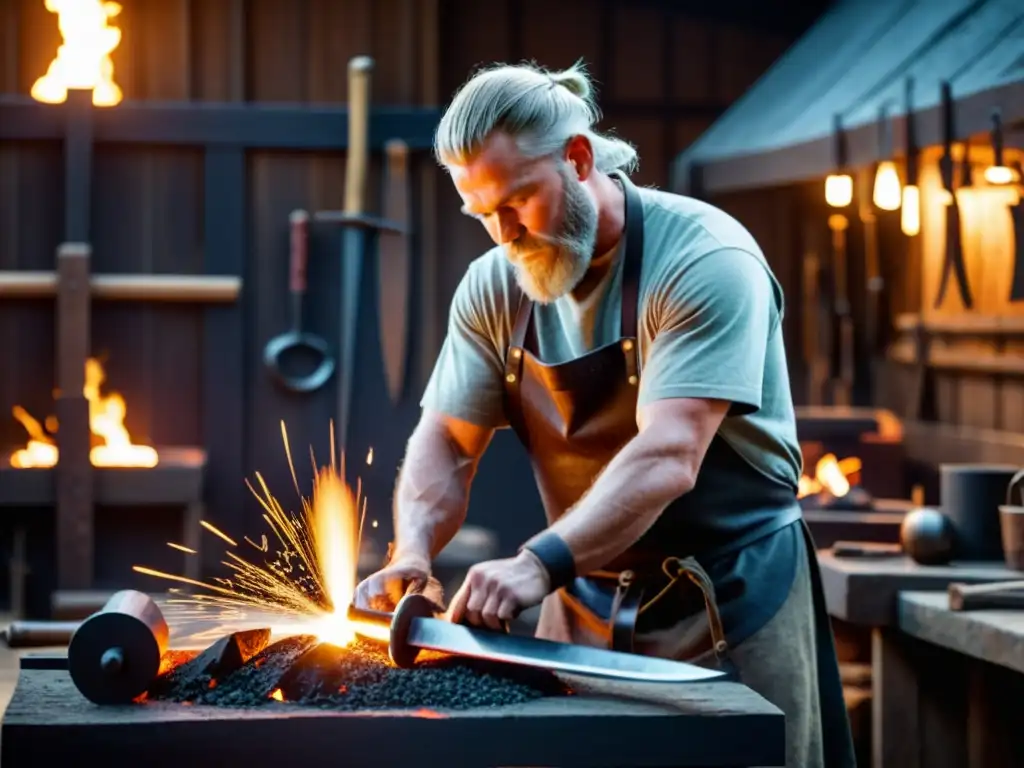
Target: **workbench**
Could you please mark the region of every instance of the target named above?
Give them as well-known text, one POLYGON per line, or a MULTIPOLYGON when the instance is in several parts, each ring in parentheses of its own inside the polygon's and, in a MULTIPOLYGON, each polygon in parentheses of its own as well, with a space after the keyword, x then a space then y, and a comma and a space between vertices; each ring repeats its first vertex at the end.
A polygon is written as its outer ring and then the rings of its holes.
POLYGON ((926 680, 918 680, 908 665, 915 656, 925 665, 932 649, 910 638, 900 626, 901 594, 907 592, 933 593, 940 602, 946 600, 946 590, 951 582, 978 583, 1021 579, 1024 575, 997 562, 966 562, 937 566, 923 566, 902 555, 865 558, 839 558, 827 549, 818 554, 827 606, 831 617, 871 630, 872 706, 872 768, 942 768, 956 753, 942 747, 946 726, 929 725, 921 740, 915 727, 918 704, 927 710, 931 702, 955 700, 959 694, 945 692, 945 676, 940 665, 926 680), (911 688, 908 679, 917 680, 913 695, 906 693, 911 688))
MULTIPOLYGON (((250 708, 186 705, 163 702, 102 707, 91 704, 74 687, 67 672, 35 664, 24 664, 0 729, 0 763, 6 768, 81 761, 83 755, 109 766, 194 767, 231 765, 362 766, 414 765, 418 768, 537 766, 625 768, 629 766, 783 766, 785 762, 785 720, 782 711, 744 685, 724 680, 681 684, 628 683, 564 675, 575 695, 551 696, 509 706, 429 711, 396 710, 348 713, 295 705, 250 708)), ((281 618, 248 609, 215 621, 162 598, 157 601, 169 621, 171 649, 203 649, 231 630, 280 625, 281 618)), ((301 623, 282 629, 284 635, 303 632, 301 623)))
POLYGON ((902 736, 887 747, 886 757, 894 765, 925 768, 1019 768, 1024 765, 1024 610, 951 612, 946 592, 910 592, 898 595, 898 635, 888 645, 885 662, 887 666, 886 684, 889 704, 900 703, 887 713, 887 721, 902 736))

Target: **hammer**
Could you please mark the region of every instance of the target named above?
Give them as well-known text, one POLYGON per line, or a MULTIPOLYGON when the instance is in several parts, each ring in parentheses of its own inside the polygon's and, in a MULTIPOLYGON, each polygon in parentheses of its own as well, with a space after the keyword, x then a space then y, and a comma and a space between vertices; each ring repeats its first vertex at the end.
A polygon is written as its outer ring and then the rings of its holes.
POLYGON ((5 634, 9 647, 68 644, 67 668, 76 687, 87 699, 97 704, 127 704, 146 691, 158 674, 162 658, 168 647, 169 629, 163 614, 150 596, 134 590, 123 590, 112 595, 103 608, 80 622, 19 622, 8 627, 5 634))

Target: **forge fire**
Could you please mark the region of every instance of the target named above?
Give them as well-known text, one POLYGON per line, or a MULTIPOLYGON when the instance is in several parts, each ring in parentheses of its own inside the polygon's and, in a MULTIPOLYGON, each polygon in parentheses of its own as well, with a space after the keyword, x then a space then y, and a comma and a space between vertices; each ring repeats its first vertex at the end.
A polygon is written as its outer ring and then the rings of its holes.
POLYGON ((278 704, 306 705, 341 711, 392 709, 417 709, 428 713, 439 709, 462 710, 522 703, 545 696, 566 694, 570 691, 551 673, 435 654, 426 655, 412 670, 395 667, 381 644, 361 638, 343 647, 324 642, 309 634, 289 636, 268 645, 270 629, 256 629, 229 635, 198 655, 170 651, 165 658, 164 671, 150 687, 142 700, 178 702, 185 704, 242 707, 272 706, 278 704))

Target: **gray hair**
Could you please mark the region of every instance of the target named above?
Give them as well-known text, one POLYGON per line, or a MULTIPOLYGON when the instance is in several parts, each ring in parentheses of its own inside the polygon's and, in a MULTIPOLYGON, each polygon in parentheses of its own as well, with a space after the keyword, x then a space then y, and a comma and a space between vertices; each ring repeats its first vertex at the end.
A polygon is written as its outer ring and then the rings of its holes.
POLYGON ((533 63, 514 65, 500 64, 478 71, 457 92, 441 119, 435 134, 434 153, 439 163, 464 162, 473 156, 492 133, 499 130, 507 133, 515 139, 520 150, 526 157, 537 158, 558 153, 573 136, 583 135, 591 142, 596 170, 605 173, 618 169, 631 173, 639 163, 635 146, 619 138, 596 132, 593 127, 600 118, 600 112, 593 98, 593 88, 580 60, 564 71, 550 72, 533 63))

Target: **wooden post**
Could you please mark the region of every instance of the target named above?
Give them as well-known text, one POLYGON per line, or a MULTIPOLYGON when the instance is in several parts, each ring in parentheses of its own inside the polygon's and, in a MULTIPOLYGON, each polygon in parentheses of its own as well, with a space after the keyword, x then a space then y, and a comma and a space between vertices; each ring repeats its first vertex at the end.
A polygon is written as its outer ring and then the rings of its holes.
POLYGON ((58 422, 57 440, 59 455, 56 471, 56 497, 57 581, 59 589, 89 589, 93 584, 93 492, 90 456, 91 442, 89 404, 84 394, 85 366, 90 348, 90 287, 89 280, 91 247, 84 243, 64 243, 57 250, 58 285, 56 306, 57 316, 57 386, 56 411, 58 422))

